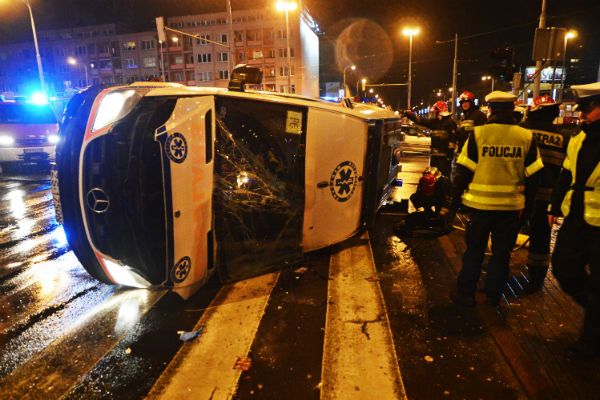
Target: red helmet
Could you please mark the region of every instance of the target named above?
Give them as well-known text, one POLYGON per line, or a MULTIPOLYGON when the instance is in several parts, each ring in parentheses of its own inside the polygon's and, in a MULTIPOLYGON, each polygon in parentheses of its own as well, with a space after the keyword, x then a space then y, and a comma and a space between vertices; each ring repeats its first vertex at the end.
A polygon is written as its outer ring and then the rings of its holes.
POLYGON ((548 94, 543 94, 533 99, 533 106, 534 108, 538 108, 544 106, 552 105, 556 104, 553 98, 548 94))
POLYGON ((432 111, 437 114, 447 112, 448 109, 447 104, 445 101, 437 101, 432 107, 432 111))
POLYGON ((475 100, 475 96, 472 92, 466 91, 462 92, 459 97, 459 102, 463 102, 468 101, 472 102, 475 100))

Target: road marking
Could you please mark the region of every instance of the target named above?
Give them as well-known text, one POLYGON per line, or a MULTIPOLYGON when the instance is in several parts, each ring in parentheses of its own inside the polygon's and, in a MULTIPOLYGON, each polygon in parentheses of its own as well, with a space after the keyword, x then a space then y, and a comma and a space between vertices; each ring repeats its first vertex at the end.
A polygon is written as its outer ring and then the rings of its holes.
POLYGON ((332 255, 330 265, 330 281, 328 289, 328 304, 322 366, 321 399, 362 399, 373 397, 384 399, 407 399, 398 363, 383 296, 378 281, 372 253, 367 233, 360 238, 363 243, 346 248, 332 255))
POLYGON ((194 329, 204 327, 202 335, 197 339, 183 346, 157 381, 147 397, 151 399, 172 399, 193 398, 217 400, 230 398, 234 395, 242 370, 233 368, 239 358, 247 357, 271 292, 277 281, 279 273, 273 273, 245 280, 222 288, 211 303, 194 329))

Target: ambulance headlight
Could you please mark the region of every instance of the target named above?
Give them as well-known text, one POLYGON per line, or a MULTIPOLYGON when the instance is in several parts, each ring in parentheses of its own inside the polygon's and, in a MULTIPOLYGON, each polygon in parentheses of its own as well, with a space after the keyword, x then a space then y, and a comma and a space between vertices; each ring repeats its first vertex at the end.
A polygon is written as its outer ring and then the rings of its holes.
POLYGON ((13 137, 6 135, 0 135, 0 146, 9 146, 13 145, 15 141, 13 137))
POLYGON ((127 266, 116 263, 106 258, 103 258, 104 264, 115 283, 125 286, 139 288, 146 288, 152 286, 148 281, 132 270, 127 266))
POLYGON ((52 134, 47 137, 47 139, 48 143, 53 144, 57 144, 59 140, 59 136, 55 134, 52 134))
POLYGON ((120 119, 132 110, 134 106, 138 103, 142 96, 133 89, 126 89, 112 92, 106 95, 101 101, 93 124, 92 131, 98 130, 120 119))

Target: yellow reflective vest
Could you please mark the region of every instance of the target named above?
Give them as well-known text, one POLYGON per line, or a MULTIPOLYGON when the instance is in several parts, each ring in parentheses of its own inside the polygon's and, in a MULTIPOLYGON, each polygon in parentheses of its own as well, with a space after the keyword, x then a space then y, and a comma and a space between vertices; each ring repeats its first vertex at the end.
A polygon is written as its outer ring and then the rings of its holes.
POLYGON ((481 210, 496 210, 501 211, 522 210, 525 206, 524 184, 525 178, 532 175, 544 167, 538 150, 535 161, 525 166, 525 160, 534 139, 531 131, 515 125, 493 123, 475 127, 473 136, 477 147, 477 160, 470 159, 468 153, 470 137, 462 150, 457 162, 470 170, 474 173, 473 178, 462 198, 464 205, 481 210))
MULTIPOLYGON (((584 195, 584 208, 583 213, 585 222, 593 226, 600 227, 600 164, 598 164, 593 171, 587 180, 584 195)), ((574 192, 573 187, 576 177, 576 169, 579 152, 586 137, 587 136, 583 131, 572 137, 567 149, 567 154, 562 167, 570 171, 572 175, 571 187, 566 194, 561 205, 561 211, 565 217, 569 215, 572 197, 574 192)))

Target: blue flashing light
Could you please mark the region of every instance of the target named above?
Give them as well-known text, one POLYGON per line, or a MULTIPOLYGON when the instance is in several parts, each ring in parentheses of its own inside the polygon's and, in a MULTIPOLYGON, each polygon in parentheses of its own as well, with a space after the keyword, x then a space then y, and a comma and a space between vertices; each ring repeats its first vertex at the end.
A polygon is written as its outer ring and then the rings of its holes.
POLYGON ((41 92, 34 92, 31 97, 31 99, 32 103, 40 105, 47 104, 48 104, 48 99, 47 95, 41 92))

